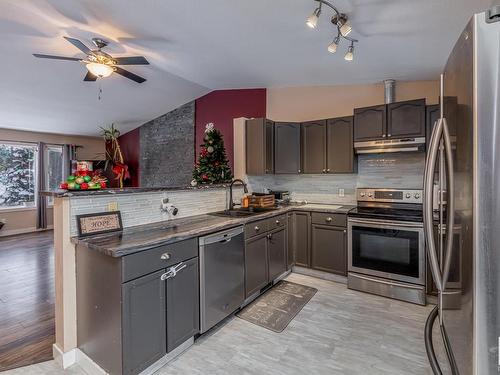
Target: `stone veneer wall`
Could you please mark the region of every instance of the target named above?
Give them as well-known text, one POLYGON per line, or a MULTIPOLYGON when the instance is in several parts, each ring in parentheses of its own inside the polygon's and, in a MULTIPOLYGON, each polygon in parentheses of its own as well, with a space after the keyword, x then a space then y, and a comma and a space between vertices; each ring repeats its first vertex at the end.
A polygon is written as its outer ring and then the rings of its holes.
POLYGON ((139 138, 140 158, 139 168, 140 182, 140 187, 165 187, 188 186, 192 178, 192 170, 195 158, 194 153, 195 121, 195 102, 192 101, 141 126, 139 130, 140 134, 139 138))
POLYGON ((262 192, 264 189, 289 190, 293 200, 306 200, 314 202, 355 204, 356 200, 355 192, 357 188, 368 187, 391 188, 406 188, 423 189, 423 175, 425 163, 425 152, 410 152, 406 153, 394 153, 363 155, 358 156, 358 174, 318 175, 283 175, 247 176, 250 191, 262 192), (339 196, 339 188, 344 189, 344 197, 339 196))
MULTIPOLYGON (((108 204, 115 201, 118 205, 118 209, 121 213, 124 228, 185 217, 199 215, 226 209, 229 196, 229 188, 215 188, 205 189, 201 189, 125 194, 98 196, 76 197, 70 198, 70 208, 71 212, 70 216, 71 236, 77 235, 76 219, 75 215, 103 212, 107 211, 108 204), (160 210, 160 206, 163 198, 169 198, 169 202, 179 209, 177 216, 173 216, 160 210)), ((234 186, 234 202, 240 201, 243 193, 241 186, 234 186)))

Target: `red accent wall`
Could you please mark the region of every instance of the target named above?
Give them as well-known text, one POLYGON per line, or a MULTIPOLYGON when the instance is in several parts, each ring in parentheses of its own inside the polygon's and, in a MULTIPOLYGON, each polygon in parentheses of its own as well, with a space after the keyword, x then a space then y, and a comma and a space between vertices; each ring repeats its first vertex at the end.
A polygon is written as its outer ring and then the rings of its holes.
POLYGON ((118 137, 125 163, 129 168, 131 179, 125 181, 124 186, 139 187, 139 169, 140 149, 140 145, 139 128, 135 129, 118 137))
POLYGON ((215 126, 223 134, 226 151, 231 167, 233 166, 233 119, 241 117, 266 117, 266 89, 261 88, 257 89, 247 89, 217 90, 197 99, 195 103, 195 154, 197 159, 200 150, 200 146, 203 142, 204 131, 206 124, 212 122, 215 126))

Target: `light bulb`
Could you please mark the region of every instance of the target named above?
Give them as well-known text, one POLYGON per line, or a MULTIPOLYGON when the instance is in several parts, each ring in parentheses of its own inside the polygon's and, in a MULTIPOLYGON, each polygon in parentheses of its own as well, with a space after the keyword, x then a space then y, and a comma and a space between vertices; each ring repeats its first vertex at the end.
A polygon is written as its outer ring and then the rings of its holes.
POLYGON ((338 45, 339 41, 339 37, 337 36, 328 47, 328 51, 331 53, 335 53, 337 50, 338 45))
POLYGON ((319 18, 320 12, 321 14, 321 10, 319 7, 314 10, 314 11, 307 19, 306 23, 308 27, 313 28, 313 29, 316 28, 319 18))
POLYGON ((354 56, 354 47, 352 44, 350 47, 349 45, 347 52, 344 57, 345 60, 348 61, 352 61, 354 56))
POLYGON ((114 69, 110 66, 105 64, 92 62, 87 64, 86 63, 86 67, 90 73, 97 77, 102 78, 110 76, 114 71, 114 69))
POLYGON ((343 36, 347 36, 352 30, 352 28, 349 22, 347 21, 345 21, 340 27, 340 31, 343 36))

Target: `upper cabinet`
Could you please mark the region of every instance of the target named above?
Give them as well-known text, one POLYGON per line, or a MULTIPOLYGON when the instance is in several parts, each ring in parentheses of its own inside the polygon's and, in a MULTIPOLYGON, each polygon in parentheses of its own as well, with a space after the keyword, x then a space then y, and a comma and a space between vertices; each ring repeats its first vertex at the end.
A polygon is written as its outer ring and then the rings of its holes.
POLYGON ((313 174, 326 173, 326 120, 321 120, 319 121, 313 121, 302 123, 301 127, 302 149, 302 173, 313 174))
POLYGON ((420 99, 418 100, 413 100, 388 104, 387 109, 387 115, 388 119, 387 124, 387 138, 402 137, 425 137, 425 120, 426 112, 425 99, 420 99))
POLYGON ((387 108, 385 104, 376 106, 354 109, 354 141, 364 141, 375 140, 385 138, 387 126, 387 108))
POLYGON ((246 172, 250 175, 255 175, 274 174, 274 124, 271 120, 260 118, 255 119, 246 120, 246 172))
POLYGON ((274 141, 275 157, 274 166, 275 174, 295 174, 300 173, 300 166, 301 160, 300 123, 275 122, 274 131, 274 141))
POLYGON ((355 158, 353 144, 353 116, 349 116, 347 117, 341 117, 327 120, 326 130, 327 130, 327 142, 326 169, 327 173, 355 173, 357 170, 357 163, 355 163, 355 158))
POLYGON ((354 110, 354 141, 368 141, 388 139, 393 138, 420 137, 425 137, 426 129, 426 112, 425 99, 418 99, 409 101, 397 102, 386 105, 382 105, 363 108, 358 108, 354 110))

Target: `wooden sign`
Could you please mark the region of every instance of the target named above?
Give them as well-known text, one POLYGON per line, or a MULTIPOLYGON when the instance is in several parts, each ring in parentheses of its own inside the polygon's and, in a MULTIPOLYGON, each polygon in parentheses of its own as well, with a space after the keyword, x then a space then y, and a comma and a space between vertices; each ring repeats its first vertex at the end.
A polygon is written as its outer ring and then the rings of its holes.
POLYGON ((78 234, 80 237, 93 235, 100 234, 117 231, 121 231, 123 229, 122 224, 121 215, 120 211, 111 211, 113 212, 94 213, 90 214, 78 215, 76 217, 78 230, 78 234))

